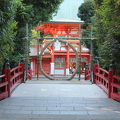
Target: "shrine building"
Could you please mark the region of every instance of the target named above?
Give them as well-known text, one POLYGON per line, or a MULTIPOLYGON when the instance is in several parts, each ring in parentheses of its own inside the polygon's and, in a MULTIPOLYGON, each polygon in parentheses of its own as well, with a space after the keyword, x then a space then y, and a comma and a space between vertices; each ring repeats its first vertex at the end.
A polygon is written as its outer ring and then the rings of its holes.
POLYGON ((53 45, 48 46, 43 55, 42 56, 42 67, 45 72, 50 75, 68 75, 72 74, 72 68, 74 68, 76 64, 76 56, 73 50, 67 44, 60 42, 56 39, 60 39, 69 42, 76 50, 81 56, 81 69, 83 73, 85 65, 90 63, 90 58, 89 49, 85 47, 86 46, 80 44, 80 42, 79 38, 81 38, 81 30, 82 32, 81 26, 83 23, 82 21, 70 20, 58 20, 60 21, 55 21, 45 22, 41 24, 42 25, 36 27, 36 31, 41 31, 45 33, 46 35, 42 44, 38 46, 38 44, 32 44, 30 47, 30 54, 31 64, 31 68, 33 72, 33 76, 36 76, 39 72, 39 75, 42 75, 38 67, 38 63, 39 63, 37 55, 38 55, 38 51, 40 54, 41 49, 49 42, 55 38, 56 40, 57 41, 51 44, 53 45), (38 48, 39 46, 39 52, 37 48, 38 48), (49 38, 51 39, 46 39, 49 38))

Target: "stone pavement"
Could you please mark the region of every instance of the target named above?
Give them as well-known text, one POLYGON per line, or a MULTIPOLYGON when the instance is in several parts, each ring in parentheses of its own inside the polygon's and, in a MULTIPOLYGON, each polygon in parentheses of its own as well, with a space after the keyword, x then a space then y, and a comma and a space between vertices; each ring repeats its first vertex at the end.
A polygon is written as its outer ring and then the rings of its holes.
POLYGON ((84 75, 81 75, 81 78, 79 82, 78 77, 78 75, 77 75, 71 80, 65 80, 61 79, 64 78, 64 79, 69 77, 71 76, 54 76, 55 80, 50 80, 44 77, 45 76, 40 76, 38 80, 37 80, 36 76, 35 78, 34 76, 32 81, 27 81, 27 83, 31 84, 35 83, 36 84, 92 84, 91 81, 87 80, 86 82, 84 79, 84 75))
POLYGON ((97 86, 93 84, 94 85, 89 85, 73 84, 31 84, 27 83, 29 84, 23 84, 18 87, 14 92, 12 95, 12 97, 36 97, 34 98, 41 97, 72 97, 89 98, 107 98, 106 94, 97 86))
POLYGON ((44 120, 120 120, 120 103, 114 101, 106 98, 89 98, 69 97, 58 97, 60 98, 54 97, 41 97, 37 98, 23 97, 11 97, 13 98, 9 98, 0 102, 0 120, 44 120))
POLYGON ((35 84, 35 80, 32 84, 32 80, 29 84, 29 82, 22 84, 15 90, 10 98, 0 101, 0 120, 120 120, 120 103, 117 102, 107 98, 106 94, 98 87, 96 85, 92 84, 83 84, 85 85, 77 84, 56 84, 58 83, 52 84, 35 84))

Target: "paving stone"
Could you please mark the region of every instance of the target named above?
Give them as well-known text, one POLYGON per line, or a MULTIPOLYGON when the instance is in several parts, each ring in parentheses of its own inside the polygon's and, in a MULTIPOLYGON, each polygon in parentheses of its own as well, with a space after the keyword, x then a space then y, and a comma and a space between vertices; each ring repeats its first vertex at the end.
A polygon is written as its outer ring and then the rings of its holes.
POLYGON ((42 111, 46 111, 47 109, 47 107, 32 107, 26 106, 28 107, 23 107, 22 110, 32 111, 34 110, 38 111, 36 110, 42 111))
POLYGON ((60 111, 62 111, 60 110, 65 111, 71 111, 69 110, 73 111, 73 107, 47 107, 47 108, 48 111, 53 110, 57 111, 55 110, 60 111))
POLYGON ((29 111, 21 110, 22 111, 12 110, 5 110, 1 113, 8 114, 6 113, 11 114, 31 114, 33 112, 29 111))
POLYGON ((103 111, 97 110, 99 111, 95 110, 97 111, 88 111, 88 114, 91 115, 109 115, 113 116, 111 115, 120 116, 120 113, 119 113, 112 111, 103 111))
POLYGON ((61 114, 63 115, 48 114, 43 114, 45 115, 41 114, 33 114, 29 116, 25 115, 20 116, 22 115, 14 115, 10 116, 10 114, 8 118, 8 116, 4 117, 6 116, 2 117, 0 115, 0 120, 119 120, 120 118, 120 117, 113 116, 107 115, 102 116, 98 115, 90 115, 92 116, 86 115, 76 115, 78 114, 73 115, 69 114, 70 115, 61 114))
MULTIPOLYGON (((106 98, 106 96, 104 92, 98 87, 94 85, 79 85, 69 84, 71 85, 65 84, 50 84, 52 85, 46 84, 27 84, 25 85, 23 84, 21 85, 16 89, 12 95, 14 97, 33 97, 33 98, 37 96, 38 97, 55 97, 59 98, 64 97, 68 98, 65 100, 67 102, 72 102, 68 99, 71 97, 89 98, 106 98), (45 91, 47 92, 41 91, 43 89, 47 89, 47 91, 45 91), (69 89, 69 91, 63 91, 61 90, 66 90, 69 89), (22 92, 21 90, 22 88, 22 92), (53 91, 54 89, 54 93, 53 91), (96 93, 97 92, 99 93, 96 93), (90 94, 87 94, 88 93, 90 94)), ((63 101, 64 102, 64 98, 63 101)))
POLYGON ((87 108, 82 106, 83 107, 79 106, 81 107, 75 106, 74 105, 74 110, 77 111, 84 111, 87 110, 85 111, 89 110, 87 108))
POLYGON ((63 114, 70 115, 88 115, 88 112, 86 111, 60 111, 60 114, 65 115, 63 114))
POLYGON ((10 98, 0 101, 0 120, 116 120, 120 119, 120 103, 113 100, 107 98, 106 94, 98 87, 96 85, 86 84, 88 85, 74 84, 56 84, 58 83, 52 84, 36 84, 31 82, 31 83, 22 84, 15 90, 10 98))
POLYGON ((56 114, 54 115, 59 114, 60 114, 60 111, 33 111, 32 114, 40 114, 38 115, 45 114, 56 114))

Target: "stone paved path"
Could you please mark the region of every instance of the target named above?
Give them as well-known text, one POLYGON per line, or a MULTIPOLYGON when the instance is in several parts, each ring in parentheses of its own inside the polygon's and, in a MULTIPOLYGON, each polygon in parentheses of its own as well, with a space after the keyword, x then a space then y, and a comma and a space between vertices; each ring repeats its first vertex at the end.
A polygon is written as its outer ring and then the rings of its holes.
POLYGON ((98 87, 95 85, 90 84, 86 85, 76 84, 38 84, 26 82, 28 83, 20 85, 16 90, 15 90, 10 98, 0 101, 0 120, 120 120, 120 103, 117 102, 107 98, 106 94, 98 87))
POLYGON ((106 98, 92 98, 66 97, 58 97, 60 98, 54 97, 42 97, 38 98, 22 97, 11 97, 13 98, 9 98, 0 102, 0 120, 44 120, 120 120, 120 103, 114 101, 106 98))
POLYGON ((16 89, 12 95, 12 97, 73 97, 90 98, 107 98, 106 94, 97 86, 95 85, 87 85, 71 84, 23 84, 21 85, 16 89))
MULTIPOLYGON (((32 83, 39 84, 91 84, 91 82, 89 80, 87 81, 84 80, 84 75, 81 75, 81 79, 79 82, 78 78, 79 80, 78 75, 77 75, 71 80, 65 80, 61 79, 65 77, 64 76, 60 77, 62 76, 54 76, 55 80, 50 80, 42 76, 39 77, 39 79, 38 81, 36 77, 34 77, 32 81, 26 81, 30 84, 34 84, 32 83)), ((67 77, 66 75, 66 78, 71 77, 69 76, 67 77)))

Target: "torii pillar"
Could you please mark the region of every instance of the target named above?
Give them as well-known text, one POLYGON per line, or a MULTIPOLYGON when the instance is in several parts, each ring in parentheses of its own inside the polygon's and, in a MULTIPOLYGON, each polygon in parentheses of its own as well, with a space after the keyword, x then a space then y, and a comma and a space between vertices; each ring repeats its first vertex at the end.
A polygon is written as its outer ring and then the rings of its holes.
POLYGON ((66 64, 67 62, 66 67, 66 75, 69 75, 70 74, 69 67, 70 62, 69 59, 70 58, 69 55, 69 46, 67 46, 67 55, 66 64))

